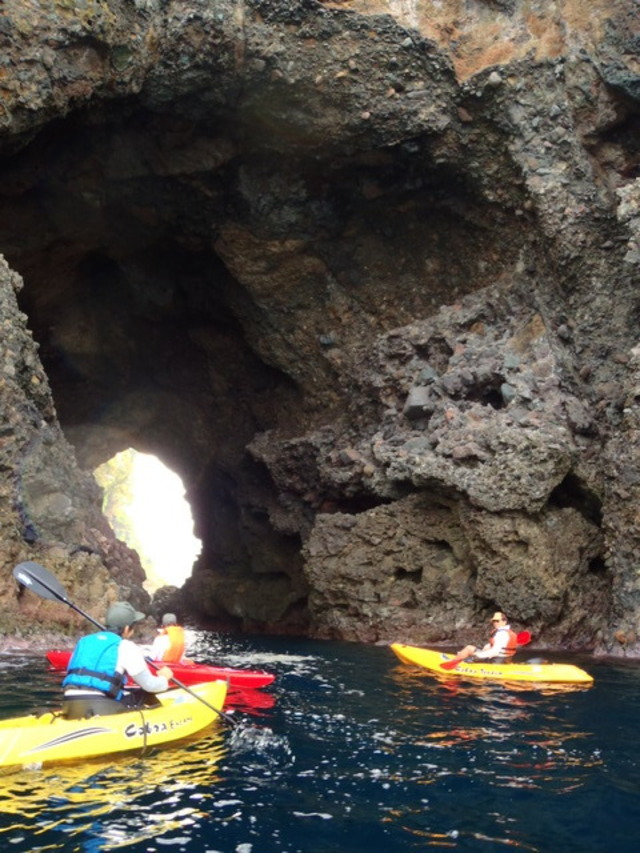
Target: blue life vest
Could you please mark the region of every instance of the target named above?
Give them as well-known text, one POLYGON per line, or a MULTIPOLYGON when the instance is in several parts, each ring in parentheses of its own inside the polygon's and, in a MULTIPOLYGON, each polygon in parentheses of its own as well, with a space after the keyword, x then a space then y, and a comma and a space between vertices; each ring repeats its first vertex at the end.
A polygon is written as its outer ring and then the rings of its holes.
POLYGON ((109 697, 119 700, 123 694, 122 689, 125 679, 123 674, 116 671, 118 653, 121 637, 113 632, 102 631, 84 637, 79 640, 70 659, 67 670, 67 674, 63 681, 63 687, 82 687, 100 690, 109 697))

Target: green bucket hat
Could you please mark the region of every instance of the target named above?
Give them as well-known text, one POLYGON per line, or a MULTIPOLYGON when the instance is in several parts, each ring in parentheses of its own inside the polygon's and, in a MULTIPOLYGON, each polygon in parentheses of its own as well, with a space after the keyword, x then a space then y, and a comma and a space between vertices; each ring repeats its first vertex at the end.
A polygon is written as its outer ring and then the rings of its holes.
POLYGON ((108 608, 106 616, 106 627, 111 628, 122 629, 146 618, 145 614, 136 610, 129 602, 116 602, 108 608))

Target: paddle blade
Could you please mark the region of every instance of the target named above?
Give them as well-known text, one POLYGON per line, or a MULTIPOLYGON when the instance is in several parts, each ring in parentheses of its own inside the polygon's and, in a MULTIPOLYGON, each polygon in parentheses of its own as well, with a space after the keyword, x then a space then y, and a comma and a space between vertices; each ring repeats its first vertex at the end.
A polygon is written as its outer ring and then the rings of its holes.
POLYGON ((454 658, 444 662, 440 664, 440 668, 446 670, 451 670, 455 668, 458 664, 464 660, 460 658, 454 658))
POLYGON ((528 644, 531 640, 531 635, 528 631, 524 631, 517 634, 517 645, 524 645, 528 644))
POLYGON ((51 600, 58 600, 66 601, 66 594, 64 588, 55 577, 48 570, 38 563, 31 561, 25 561, 15 566, 13 570, 13 575, 15 579, 26 587, 42 597, 51 600))

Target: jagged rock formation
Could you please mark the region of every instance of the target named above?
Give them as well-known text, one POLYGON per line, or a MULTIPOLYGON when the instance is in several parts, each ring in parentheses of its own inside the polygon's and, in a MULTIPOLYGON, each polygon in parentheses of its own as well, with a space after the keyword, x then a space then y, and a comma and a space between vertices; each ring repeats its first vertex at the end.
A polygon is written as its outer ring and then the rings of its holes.
POLYGON ((2 359, 0 371, 0 390, 2 402, 2 420, 0 428, 0 531, 3 570, 0 581, 0 595, 4 604, 0 618, 0 634, 15 632, 17 627, 29 634, 44 624, 59 629, 74 627, 80 619, 72 611, 34 596, 25 596, 21 608, 16 608, 16 599, 22 596, 10 572, 14 565, 25 560, 42 561, 52 569, 75 603, 97 619, 102 619, 105 603, 122 593, 142 607, 148 604, 148 597, 141 585, 144 579, 138 556, 114 538, 100 511, 100 491, 91 475, 79 469, 72 449, 64 437, 57 422, 48 381, 37 354, 38 349, 26 327, 26 316, 18 309, 15 297, 22 287, 22 281, 0 256, 0 314, 2 326, 2 359))
POLYGON ((28 414, 38 408, 52 438, 34 464, 33 477, 65 483, 58 497, 41 501, 32 542, 9 487, 2 503, 3 564, 49 554, 53 541, 73 580, 73 547, 91 546, 91 571, 108 570, 122 593, 141 596, 141 577, 96 517, 97 498, 65 441, 87 471, 126 446, 157 454, 184 478, 205 548, 181 597, 186 611, 217 626, 373 640, 457 641, 497 606, 546 642, 636 654, 640 604, 636 566, 640 552, 635 503, 640 455, 637 421, 637 272, 640 259, 640 90, 637 7, 631 0, 377 2, 150 0, 4 2, 0 88, 0 247, 10 266, 2 272, 10 333, 37 383, 2 386, 3 411, 15 411, 21 438, 2 462, 14 481, 27 443, 44 435, 28 414), (18 277, 25 281, 17 300, 40 347, 38 360, 10 291, 18 277), (64 503, 68 526, 47 520, 64 503))

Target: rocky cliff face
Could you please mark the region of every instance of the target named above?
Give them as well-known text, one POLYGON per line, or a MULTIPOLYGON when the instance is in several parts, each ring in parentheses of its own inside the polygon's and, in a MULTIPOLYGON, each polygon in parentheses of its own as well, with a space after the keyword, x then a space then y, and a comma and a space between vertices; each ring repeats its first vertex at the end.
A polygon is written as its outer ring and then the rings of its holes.
MULTIPOLYGON (((1 511, 4 575, 20 559, 52 560, 76 590, 83 570, 110 592, 144 599, 138 562, 105 530, 87 471, 127 446, 157 454, 185 479, 204 551, 182 593, 184 611, 215 626, 367 640, 459 641, 498 606, 544 642, 635 654, 640 620, 638 494, 640 445, 637 421, 640 230, 640 28, 633 0, 547 3, 540 0, 422 0, 418 3, 161 0, 6 2, 0 24, 0 242, 7 358, 2 387, 5 482, 1 511), (16 485, 27 459, 33 483, 35 521, 26 518, 16 485)), ((13 601, 15 586, 7 580, 2 595, 13 601)))
POLYGON ((45 629, 63 630, 75 627, 80 619, 72 611, 19 590, 11 572, 13 566, 25 560, 41 561, 51 568, 74 603, 98 619, 102 619, 105 601, 114 601, 121 592, 141 607, 148 605, 149 599, 141 585, 145 578, 137 555, 115 539, 100 512, 100 492, 92 475, 79 469, 73 450, 64 437, 57 420, 48 381, 38 357, 38 348, 26 326, 27 317, 17 308, 16 295, 22 289, 22 281, 0 256, 0 314, 2 326, 2 360, 0 370, 0 391, 2 402, 2 419, 0 429, 0 533, 3 569, 0 590, 3 606, 0 618, 0 636, 18 631, 29 635, 45 629))

